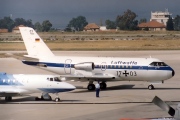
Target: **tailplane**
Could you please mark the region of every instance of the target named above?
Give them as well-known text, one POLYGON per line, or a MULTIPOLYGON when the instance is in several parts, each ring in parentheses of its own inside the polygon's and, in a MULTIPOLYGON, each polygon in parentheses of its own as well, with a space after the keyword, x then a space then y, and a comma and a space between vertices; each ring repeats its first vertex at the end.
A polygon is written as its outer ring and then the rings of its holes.
POLYGON ((28 53, 28 56, 34 58, 39 58, 50 57, 54 56, 54 55, 44 42, 36 32, 33 28, 27 27, 19 27, 20 31, 21 34, 25 45, 26 49, 28 53))

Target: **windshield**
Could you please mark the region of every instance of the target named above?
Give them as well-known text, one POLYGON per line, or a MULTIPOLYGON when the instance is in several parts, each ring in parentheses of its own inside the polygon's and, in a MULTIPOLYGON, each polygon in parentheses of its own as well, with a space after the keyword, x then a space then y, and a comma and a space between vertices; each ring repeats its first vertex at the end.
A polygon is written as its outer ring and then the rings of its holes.
POLYGON ((162 62, 152 62, 152 63, 148 65, 152 66, 168 66, 166 63, 162 62))
POLYGON ((54 81, 58 82, 62 82, 61 81, 58 77, 54 77, 54 81))
POLYGON ((58 77, 53 77, 55 78, 47 78, 48 81, 51 81, 62 82, 58 77))

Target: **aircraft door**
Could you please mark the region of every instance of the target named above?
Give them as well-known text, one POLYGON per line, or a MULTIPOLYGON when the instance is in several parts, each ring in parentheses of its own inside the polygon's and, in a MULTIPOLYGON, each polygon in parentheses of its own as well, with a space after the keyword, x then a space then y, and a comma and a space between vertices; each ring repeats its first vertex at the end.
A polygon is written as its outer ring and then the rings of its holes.
POLYGON ((107 67, 106 62, 102 62, 101 65, 101 70, 104 71, 106 70, 106 65, 107 67))
POLYGON ((72 60, 70 59, 66 59, 65 62, 64 66, 64 70, 66 74, 71 74, 71 64, 72 60))

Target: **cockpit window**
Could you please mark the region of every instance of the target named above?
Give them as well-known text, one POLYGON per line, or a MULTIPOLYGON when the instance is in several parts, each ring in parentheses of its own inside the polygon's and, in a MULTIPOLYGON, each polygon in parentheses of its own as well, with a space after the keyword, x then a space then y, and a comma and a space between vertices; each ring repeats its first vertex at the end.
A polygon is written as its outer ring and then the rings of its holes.
POLYGON ((50 78, 50 81, 53 81, 53 78, 50 78))
POLYGON ((149 65, 152 66, 168 66, 166 63, 162 62, 153 62, 149 65))
POLYGON ((54 81, 58 82, 62 82, 61 81, 58 77, 54 77, 54 81))
POLYGON ((55 78, 47 78, 48 81, 51 81, 62 82, 58 77, 53 77, 55 78))

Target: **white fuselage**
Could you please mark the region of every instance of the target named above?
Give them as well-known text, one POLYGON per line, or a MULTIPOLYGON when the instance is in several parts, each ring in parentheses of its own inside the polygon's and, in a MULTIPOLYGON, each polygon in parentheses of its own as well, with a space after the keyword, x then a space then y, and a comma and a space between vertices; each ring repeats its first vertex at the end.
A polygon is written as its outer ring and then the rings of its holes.
POLYGON ((113 77, 115 79, 110 79, 106 81, 118 81, 116 80, 125 81, 161 81, 166 80, 170 78, 174 75, 174 70, 163 62, 158 59, 152 58, 120 58, 100 57, 75 57, 57 56, 53 56, 55 57, 47 58, 42 58, 38 60, 40 61, 36 63, 29 61, 23 61, 23 63, 30 65, 35 65, 40 66, 40 67, 49 71, 57 73, 60 75, 72 75, 77 74, 75 75, 81 74, 86 77, 91 76, 97 73, 106 74, 113 77), (93 63, 95 68, 91 70, 87 68, 90 66, 85 65, 81 67, 76 64, 80 64, 78 63, 93 63), (152 65, 152 63, 156 63, 160 65, 152 65), (79 67, 76 68, 76 65, 79 67), (160 64, 162 63, 163 65, 160 64))
POLYGON ((0 96, 16 96, 25 94, 36 93, 56 93, 68 91, 74 90, 75 88, 74 86, 68 83, 60 81, 60 80, 55 81, 55 78, 58 78, 58 76, 56 77, 53 75, 33 75, 15 74, 11 74, 1 73, 0 76, 0 96))

